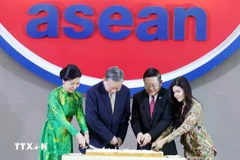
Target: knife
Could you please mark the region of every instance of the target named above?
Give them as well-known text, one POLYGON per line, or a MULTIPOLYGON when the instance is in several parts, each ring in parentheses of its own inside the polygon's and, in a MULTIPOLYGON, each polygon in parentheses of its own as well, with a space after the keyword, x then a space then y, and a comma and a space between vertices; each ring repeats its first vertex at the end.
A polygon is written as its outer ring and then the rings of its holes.
POLYGON ((113 146, 115 146, 114 149, 118 149, 118 143, 117 143, 113 146))
POLYGON ((87 148, 85 149, 92 149, 90 150, 100 149, 94 146, 89 143, 87 143, 85 144, 87 148))
MULTIPOLYGON (((140 143, 141 146, 143 143, 143 140, 141 140, 140 143)), ((143 150, 143 146, 140 147, 141 150, 143 150)))
POLYGON ((151 150, 155 150, 156 146, 151 146, 151 150))
POLYGON ((151 150, 158 152, 163 150, 162 149, 156 150, 156 146, 151 146, 151 150))

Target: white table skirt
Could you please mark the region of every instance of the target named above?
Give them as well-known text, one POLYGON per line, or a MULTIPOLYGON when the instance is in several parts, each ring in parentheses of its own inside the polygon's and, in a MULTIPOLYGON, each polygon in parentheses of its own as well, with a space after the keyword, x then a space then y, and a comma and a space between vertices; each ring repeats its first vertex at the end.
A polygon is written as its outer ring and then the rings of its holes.
POLYGON ((112 156, 89 156, 83 155, 80 153, 70 153, 72 154, 67 154, 62 156, 62 160, 159 160, 157 159, 166 160, 186 160, 185 158, 178 156, 166 156, 162 158, 156 157, 128 157, 120 156, 122 157, 112 156))

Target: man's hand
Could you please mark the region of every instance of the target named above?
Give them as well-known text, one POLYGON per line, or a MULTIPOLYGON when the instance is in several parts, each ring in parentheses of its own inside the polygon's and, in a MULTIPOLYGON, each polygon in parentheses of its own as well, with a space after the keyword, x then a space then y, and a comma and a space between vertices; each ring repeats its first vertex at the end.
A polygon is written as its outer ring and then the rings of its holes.
POLYGON ((114 136, 110 142, 111 145, 116 146, 118 145, 118 139, 114 136))
POLYGON ((118 147, 122 145, 122 139, 119 137, 117 137, 118 143, 118 147))
POLYGON ((142 140, 142 136, 143 136, 142 132, 139 132, 137 135, 137 142, 140 146, 142 141, 140 140, 142 140))
POLYGON ((151 142, 152 137, 151 136, 149 133, 147 133, 143 135, 141 139, 142 143, 141 145, 140 143, 140 147, 142 147, 151 142))

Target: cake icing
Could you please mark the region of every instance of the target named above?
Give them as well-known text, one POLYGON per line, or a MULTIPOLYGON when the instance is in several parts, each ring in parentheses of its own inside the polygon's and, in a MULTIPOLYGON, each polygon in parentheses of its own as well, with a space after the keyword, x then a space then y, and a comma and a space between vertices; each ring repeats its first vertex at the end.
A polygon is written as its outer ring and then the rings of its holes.
POLYGON ((88 150, 86 151, 86 155, 93 156, 134 156, 151 157, 164 157, 163 152, 160 151, 158 152, 150 150, 139 150, 123 149, 96 149, 92 150, 88 150))

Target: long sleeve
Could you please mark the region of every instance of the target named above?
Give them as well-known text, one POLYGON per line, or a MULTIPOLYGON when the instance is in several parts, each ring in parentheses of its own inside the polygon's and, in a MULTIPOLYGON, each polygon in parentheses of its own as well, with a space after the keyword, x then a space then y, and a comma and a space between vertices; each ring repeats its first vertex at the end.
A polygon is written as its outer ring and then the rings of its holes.
POLYGON ((141 115, 139 106, 140 106, 138 102, 135 97, 135 95, 133 98, 132 111, 131 125, 134 133, 137 138, 137 134, 141 132, 142 132, 141 123, 141 115))
POLYGON ((170 134, 171 134, 174 129, 172 123, 167 129, 163 131, 161 135, 156 139, 159 140, 160 140, 164 138, 170 134))
POLYGON ((178 128, 169 135, 166 137, 167 141, 167 142, 171 142, 173 140, 177 137, 182 135, 188 132, 194 128, 198 122, 202 114, 202 108, 200 104, 194 104, 190 110, 188 115, 187 117, 179 128, 178 128))
POLYGON ((88 129, 86 122, 85 116, 83 111, 82 102, 82 98, 80 94, 78 94, 78 102, 77 111, 76 118, 82 132, 83 133, 84 133, 89 130, 88 129))
POLYGON ((128 93, 126 101, 124 108, 124 111, 123 116, 121 120, 120 127, 119 125, 119 130, 117 134, 117 137, 119 137, 123 140, 121 141, 124 142, 124 138, 125 139, 128 128, 129 123, 130 111, 130 91, 128 91, 128 93))
POLYGON ((72 124, 67 121, 66 117, 62 108, 62 106, 60 102, 60 101, 64 101, 64 97, 60 96, 55 92, 52 92, 49 96, 48 100, 49 106, 49 111, 52 112, 52 113, 55 118, 60 124, 61 125, 69 132, 74 136, 76 136, 79 131, 75 128, 74 127, 72 124))

